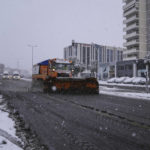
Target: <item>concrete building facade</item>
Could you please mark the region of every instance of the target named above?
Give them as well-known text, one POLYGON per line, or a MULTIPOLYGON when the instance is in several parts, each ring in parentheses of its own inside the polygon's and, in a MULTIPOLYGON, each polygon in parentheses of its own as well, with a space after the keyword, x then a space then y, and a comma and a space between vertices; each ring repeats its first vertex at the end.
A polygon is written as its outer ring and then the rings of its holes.
POLYGON ((150 54, 150 0, 147 0, 147 5, 146 3, 147 8, 146 6, 147 12, 147 48, 149 56, 150 54))
POLYGON ((123 37, 125 41, 126 42, 122 45, 127 48, 126 49, 123 54, 123 60, 131 60, 144 59, 150 52, 150 0, 123 0, 124 5, 123 8, 123 14, 124 18, 125 18, 123 22, 125 26, 123 30, 125 33, 125 35, 123 37))
POLYGON ((115 76, 115 65, 117 61, 122 61, 123 59, 123 48, 117 47, 105 46, 92 43, 90 44, 81 43, 77 43, 74 41, 73 40, 71 45, 64 48, 64 59, 75 60, 76 62, 81 64, 85 66, 86 69, 88 69, 94 66, 95 66, 98 74, 98 77, 101 79, 107 78, 115 76))

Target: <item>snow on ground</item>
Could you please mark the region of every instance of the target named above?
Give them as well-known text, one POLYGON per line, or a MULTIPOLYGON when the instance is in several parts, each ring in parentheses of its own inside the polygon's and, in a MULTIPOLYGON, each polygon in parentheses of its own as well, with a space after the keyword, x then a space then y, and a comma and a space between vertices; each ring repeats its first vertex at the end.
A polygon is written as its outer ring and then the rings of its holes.
POLYGON ((31 82, 32 80, 33 79, 26 78, 22 78, 20 79, 26 81, 31 82))
MULTIPOLYGON (((100 79, 99 84, 102 85, 114 85, 128 87, 145 87, 147 85, 138 85, 130 84, 116 83, 107 83, 107 81, 101 81, 100 79)), ((150 88, 150 85, 149 86, 150 88)))
POLYGON ((143 92, 142 94, 142 92, 140 93, 141 92, 138 93, 134 91, 126 89, 113 88, 109 88, 104 86, 100 86, 100 94, 112 95, 115 96, 124 97, 136 99, 141 99, 150 100, 150 93, 148 93, 148 94, 143 92))
POLYGON ((23 150, 16 145, 12 143, 8 140, 5 138, 1 136, 0 137, 0 150, 23 150))
MULTIPOLYGON (((21 141, 16 135, 16 131, 14 127, 15 125, 14 121, 10 118, 9 119, 9 115, 7 111, 6 110, 4 105, 0 105, 0 150, 23 150, 18 146, 16 145, 17 141, 21 141), (3 111, 4 110, 6 111, 3 111)), ((3 100, 3 98, 1 94, 0 97, 0 104, 3 100)))

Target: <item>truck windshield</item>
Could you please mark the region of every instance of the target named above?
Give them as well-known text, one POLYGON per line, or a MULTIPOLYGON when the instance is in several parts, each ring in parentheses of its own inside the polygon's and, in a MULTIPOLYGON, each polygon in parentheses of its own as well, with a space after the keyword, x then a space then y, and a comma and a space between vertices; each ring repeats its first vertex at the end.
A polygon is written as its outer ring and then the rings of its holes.
POLYGON ((73 68, 72 64, 65 64, 59 63, 55 63, 54 65, 54 69, 59 70, 71 70, 73 68))

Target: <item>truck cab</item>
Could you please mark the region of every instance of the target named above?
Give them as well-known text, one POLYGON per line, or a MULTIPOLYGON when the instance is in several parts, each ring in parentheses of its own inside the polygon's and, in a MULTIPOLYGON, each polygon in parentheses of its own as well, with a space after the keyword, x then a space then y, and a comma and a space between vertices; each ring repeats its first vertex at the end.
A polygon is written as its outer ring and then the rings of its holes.
POLYGON ((67 60, 61 59, 51 59, 53 60, 49 60, 49 72, 48 70, 49 76, 54 77, 72 77, 73 72, 74 70, 73 71, 73 66, 72 62, 67 60))

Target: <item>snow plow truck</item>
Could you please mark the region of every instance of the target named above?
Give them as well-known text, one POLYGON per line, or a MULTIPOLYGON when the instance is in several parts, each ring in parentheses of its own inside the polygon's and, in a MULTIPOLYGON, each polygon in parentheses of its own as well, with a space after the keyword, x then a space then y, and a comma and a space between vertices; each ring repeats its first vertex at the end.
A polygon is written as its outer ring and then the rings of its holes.
POLYGON ((87 78, 79 77, 73 77, 74 67, 72 61, 61 59, 55 59, 57 58, 53 59, 46 60, 34 65, 33 67, 32 80, 32 88, 35 89, 40 89, 44 92, 53 92, 51 93, 58 92, 62 93, 67 92, 76 93, 98 94, 99 92, 99 86, 96 78, 92 77, 87 78))

